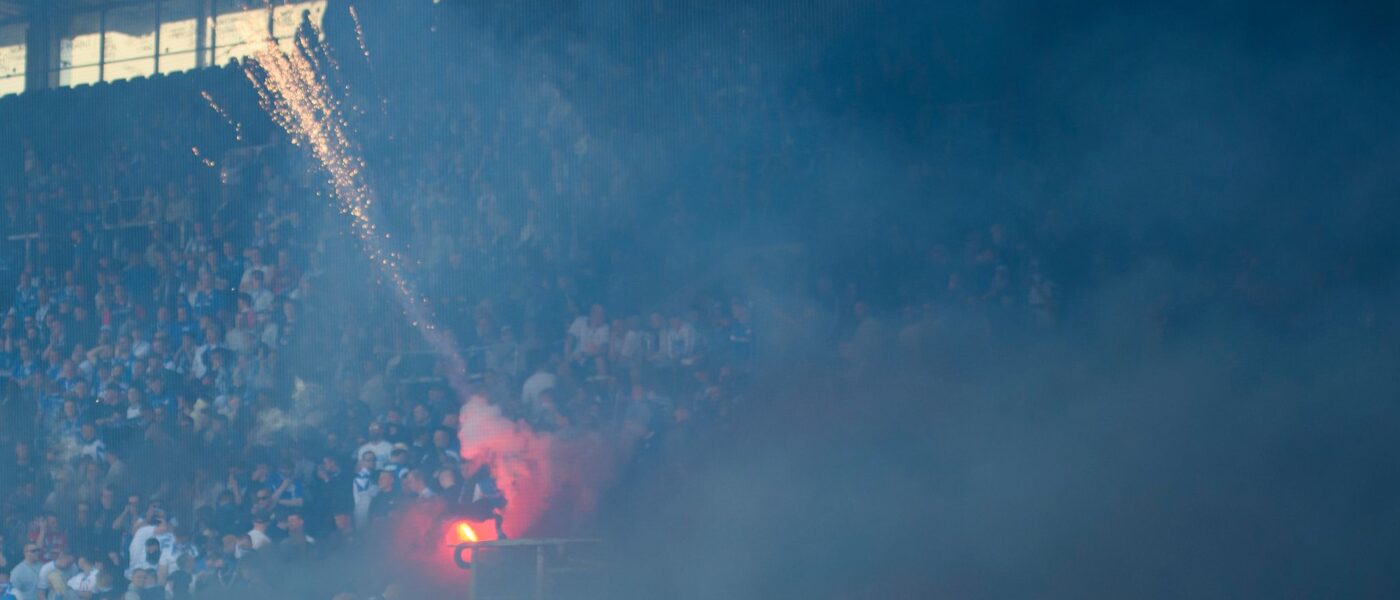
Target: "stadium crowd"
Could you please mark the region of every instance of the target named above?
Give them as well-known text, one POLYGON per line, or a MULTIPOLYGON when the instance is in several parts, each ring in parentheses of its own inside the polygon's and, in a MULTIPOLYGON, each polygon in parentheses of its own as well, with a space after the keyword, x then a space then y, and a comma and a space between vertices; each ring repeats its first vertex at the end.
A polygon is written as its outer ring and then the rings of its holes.
MULTIPOLYGON (((73 89, 51 90, 0 100, 0 232, 6 291, 0 297, 0 587, 15 599, 182 598, 204 591, 259 586, 249 558, 269 554, 294 562, 335 552, 414 498, 434 493, 464 504, 496 501, 489 473, 457 456, 457 414, 463 400, 443 383, 442 368, 388 294, 364 283, 366 265, 313 169, 261 113, 241 65, 73 89)), ((723 229, 702 195, 673 195, 649 207, 648 194, 621 165, 648 161, 621 149, 625 133, 598 130, 555 89, 531 87, 505 63, 442 61, 426 88, 382 92, 384 110, 365 109, 359 131, 382 201, 385 226, 401 242, 436 319, 451 329, 466 355, 475 391, 538 431, 600 431, 654 458, 670 431, 721 432, 762 362, 790 348, 826 349, 834 361, 851 363, 929 333, 944 306, 996 306, 1047 326, 1055 320, 1058 291, 1040 269, 1026 232, 988 222, 945 238, 890 241, 918 275, 887 295, 867 273, 830 274, 780 252, 763 255, 795 300, 774 301, 749 283, 708 276, 705 237, 723 229), (481 91, 491 80, 514 81, 521 90, 502 95, 481 91), (901 298, 899 306, 871 306, 874 296, 901 298), (689 248, 657 262, 660 248, 689 248)), ((741 62, 715 77, 744 83, 761 76, 741 62)), ((745 189, 746 175, 716 169, 727 193, 745 189)), ((692 71, 661 63, 647 77, 692 71)))

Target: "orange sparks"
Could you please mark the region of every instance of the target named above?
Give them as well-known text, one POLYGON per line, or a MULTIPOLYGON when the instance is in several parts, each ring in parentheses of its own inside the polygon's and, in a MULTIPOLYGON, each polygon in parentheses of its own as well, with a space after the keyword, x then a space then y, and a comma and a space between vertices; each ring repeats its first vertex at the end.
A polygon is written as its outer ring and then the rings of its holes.
POLYGON ((241 142, 241 124, 231 118, 227 113, 213 98, 207 91, 201 91, 200 94, 205 101, 235 129, 235 139, 241 142))
MULTIPOLYGON (((405 274, 403 257, 388 245, 388 234, 378 232, 374 220, 375 195, 365 179, 365 164, 352 140, 341 104, 327 83, 334 76, 335 63, 323 65, 315 58, 319 53, 307 47, 286 51, 270 40, 245 72, 258 94, 263 107, 276 123, 289 134, 295 144, 307 150, 320 165, 339 204, 339 211, 351 218, 351 229, 361 241, 361 247, 371 262, 378 265, 405 314, 436 352, 454 365, 466 365, 450 336, 434 327, 424 326, 428 321, 418 294, 405 274)), ((452 386, 464 389, 465 382, 454 382, 452 386)))

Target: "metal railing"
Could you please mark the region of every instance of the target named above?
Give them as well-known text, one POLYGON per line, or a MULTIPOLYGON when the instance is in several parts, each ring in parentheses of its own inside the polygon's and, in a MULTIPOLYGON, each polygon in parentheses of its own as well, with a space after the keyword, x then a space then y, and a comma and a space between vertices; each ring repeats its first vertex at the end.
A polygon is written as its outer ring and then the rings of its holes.
MULTIPOLYGON (((533 549, 533 565, 528 586, 533 600, 545 600, 551 580, 562 575, 580 575, 599 574, 607 568, 604 562, 579 555, 577 551, 583 546, 597 546, 602 540, 590 538, 552 538, 548 539, 525 539, 467 542, 454 546, 453 558, 459 568, 472 571, 469 586, 469 597, 473 600, 481 600, 495 596, 508 596, 517 597, 515 593, 493 594, 489 583, 483 583, 483 571, 502 563, 491 556, 492 552, 533 549), (472 559, 465 558, 469 552, 472 559)), ((525 557, 516 555, 514 559, 519 560, 525 557)), ((521 586, 517 586, 511 586, 513 591, 521 586)))

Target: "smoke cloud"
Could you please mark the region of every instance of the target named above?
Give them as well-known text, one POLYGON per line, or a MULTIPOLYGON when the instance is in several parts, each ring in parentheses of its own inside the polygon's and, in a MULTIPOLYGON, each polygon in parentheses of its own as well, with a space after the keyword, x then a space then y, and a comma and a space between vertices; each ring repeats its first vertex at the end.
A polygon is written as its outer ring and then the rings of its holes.
MULTIPOLYGON (((462 407, 459 418, 460 455, 473 466, 488 466, 508 504, 502 509, 504 531, 511 538, 529 536, 544 537, 573 534, 592 517, 600 491, 610 484, 616 462, 622 458, 607 446, 602 438, 591 434, 567 437, 536 431, 522 421, 513 421, 502 415, 500 408, 479 395, 471 397, 462 407)), ((495 539, 495 532, 478 531, 481 540, 495 539)))
MULTIPOLYGON (((657 486, 609 512, 628 579, 616 588, 617 597, 644 597, 648 592, 677 597, 1067 597, 1387 596, 1398 586, 1388 566, 1397 548, 1396 488, 1386 474, 1400 462, 1386 424, 1400 416, 1391 401, 1399 383, 1384 365, 1397 358, 1389 333, 1349 324, 1317 329, 1306 339, 1245 326, 1195 334, 1163 346, 1111 315, 1098 324, 1111 334, 944 336, 885 362, 860 377, 846 378, 791 364, 770 375, 758 395, 769 400, 744 412, 744 423, 723 448, 706 448, 692 476, 657 486)), ((1104 314, 1119 312, 1124 289, 1107 295, 1104 314)), ((1317 309, 1325 314, 1350 305, 1340 298, 1317 309)))
MULTIPOLYGON (((550 127, 540 136, 574 140, 575 160, 564 162, 598 194, 566 207, 597 230, 633 241, 616 270, 637 275, 598 292, 642 307, 678 305, 697 289, 718 287, 756 301, 764 360, 721 442, 683 450, 681 477, 610 484, 624 451, 531 431, 476 397, 459 414, 462 456, 491 466, 508 498, 505 527, 510 536, 576 531, 580 522, 612 540, 614 598, 1393 597, 1400 589, 1393 567, 1400 554, 1400 453, 1392 439, 1400 381, 1396 374, 1396 160, 1400 155, 1394 7, 1259 3, 1106 7, 1084 2, 1044 4, 825 3, 707 11, 660 3, 614 3, 540 13, 480 7, 467 43, 482 65, 479 80, 461 84, 550 127), (939 289, 948 280, 922 281, 922 258, 899 254, 900 243, 939 238, 955 254, 964 235, 996 223, 1035 236, 1035 247, 1018 248, 1064 291, 1057 325, 1040 329, 995 308, 930 303, 919 328, 899 326, 903 286, 939 289), (784 328, 785 317, 837 318, 810 290, 820 275, 852 280, 887 329, 844 357, 829 338, 805 338, 784 328), (655 89, 632 77, 653 58, 695 78, 655 89), (789 123, 755 120, 749 109, 780 102, 789 123), (636 230, 610 231, 611 211, 638 215, 636 230)), ((497 186, 502 206, 550 187, 551 161, 528 145, 481 158, 480 180, 497 186)), ((365 16, 369 44, 394 37, 365 16)), ((370 142, 369 163, 393 149, 370 142)))
POLYGON ((302 431, 315 430, 325 424, 328 407, 325 393, 319 385, 297 378, 293 383, 293 390, 290 403, 287 410, 271 407, 260 412, 252 430, 249 435, 251 441, 257 445, 271 446, 291 439, 302 431))

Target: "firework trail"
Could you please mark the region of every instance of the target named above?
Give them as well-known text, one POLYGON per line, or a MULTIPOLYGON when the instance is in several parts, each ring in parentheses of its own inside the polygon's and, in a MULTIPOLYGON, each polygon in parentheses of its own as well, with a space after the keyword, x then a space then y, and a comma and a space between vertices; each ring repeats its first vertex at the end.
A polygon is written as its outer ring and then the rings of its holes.
MULTIPOLYGON (((608 479, 614 459, 608 446, 597 438, 560 440, 508 419, 482 396, 472 394, 466 380, 466 365, 450 333, 433 324, 427 303, 404 274, 404 259, 392 246, 389 235, 379 229, 375 221, 376 197, 366 178, 366 164, 351 136, 344 107, 333 91, 339 76, 324 47, 309 39, 288 52, 271 43, 259 53, 245 71, 270 117, 291 136, 292 142, 310 152, 322 169, 341 212, 350 217, 351 230, 360 239, 362 251, 378 266, 406 317, 448 366, 447 381, 464 402, 459 415, 460 455, 471 464, 488 464, 507 503, 501 510, 504 530, 511 536, 529 535, 539 527, 550 528, 546 515, 567 519, 590 511, 596 502, 600 483, 608 479), (554 503, 562 502, 563 512, 555 510, 554 503)), ((495 539, 497 531, 479 530, 484 539, 495 539)))
POLYGON ((193 155, 200 159, 205 166, 212 168, 216 166, 216 163, 209 158, 203 155, 197 146, 192 148, 193 155))
POLYGON ((367 65, 372 69, 372 64, 369 52, 365 40, 362 25, 354 6, 349 6, 349 13, 353 21, 356 38, 367 65))
MULTIPOLYGON (((367 45, 362 24, 355 6, 349 6, 348 11, 353 23, 357 43, 364 61, 365 68, 369 74, 372 82, 375 77, 374 67, 370 52, 367 45)), ((379 94, 378 102, 381 113, 387 116, 388 108, 388 98, 379 94)), ((360 107, 356 107, 358 111, 360 107)))
POLYGON ((225 110, 216 102, 208 91, 201 91, 200 95, 210 106, 214 110, 235 130, 235 140, 242 141, 242 135, 241 124, 231 118, 225 110))
POLYGON ((404 258, 391 247, 389 235, 379 229, 375 220, 376 196, 366 180, 366 165, 350 135, 344 111, 329 82, 336 74, 327 72, 317 57, 319 53, 309 44, 286 52, 270 41, 254 58, 245 72, 258 94, 262 105, 276 123, 290 135, 292 143, 310 152, 326 176, 341 213, 350 217, 352 231, 360 240, 363 251, 379 268, 405 315, 438 355, 447 361, 449 383, 464 398, 467 394, 465 362, 449 332, 436 326, 431 320, 426 299, 419 294, 404 273, 404 258))

